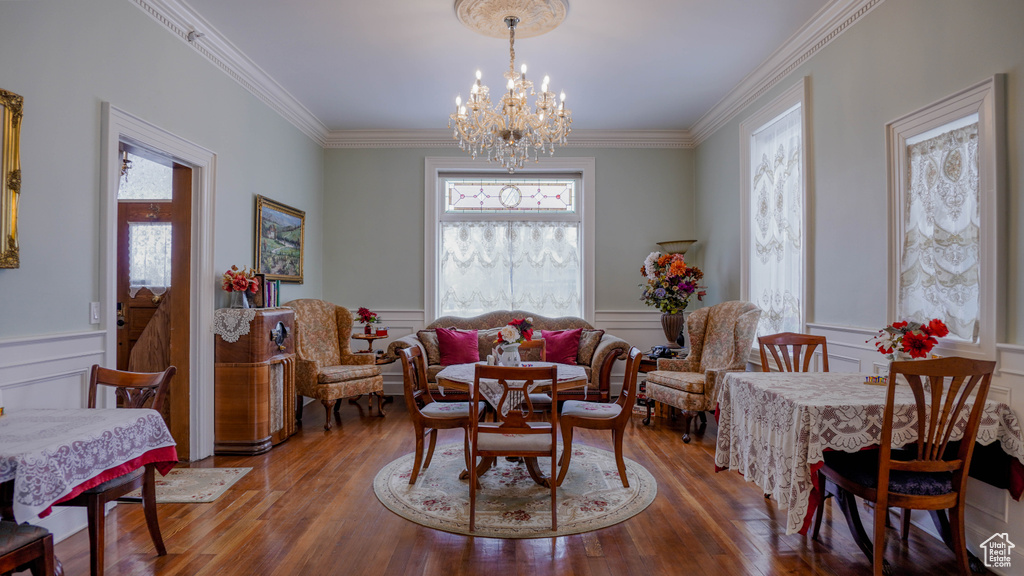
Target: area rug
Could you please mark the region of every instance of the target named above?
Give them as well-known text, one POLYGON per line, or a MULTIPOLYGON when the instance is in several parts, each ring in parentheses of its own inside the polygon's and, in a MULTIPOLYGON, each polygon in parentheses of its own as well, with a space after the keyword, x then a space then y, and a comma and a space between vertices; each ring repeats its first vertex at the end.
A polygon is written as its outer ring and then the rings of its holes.
MULTIPOLYGON (((241 468, 174 468, 165 476, 155 475, 156 503, 204 503, 213 502, 238 480, 253 468, 247 467, 241 468)), ((127 494, 123 499, 141 501, 141 488, 127 494)))
MULTIPOLYGON (((630 488, 623 488, 612 452, 578 444, 574 445, 570 469, 557 495, 558 531, 551 531, 550 490, 535 483, 529 476, 524 463, 499 458, 497 464, 480 478, 481 488, 477 493, 476 531, 469 533, 469 499, 468 480, 459 480, 459 473, 465 469, 463 446, 461 442, 437 446, 430 468, 421 471, 415 486, 408 485, 414 454, 408 454, 386 465, 374 479, 374 491, 383 505, 400 516, 424 526, 452 533, 495 538, 537 538, 575 534, 603 528, 624 521, 645 509, 656 497, 657 487, 655 479, 643 466, 629 459, 625 460, 630 488)), ((541 470, 547 475, 550 470, 550 460, 541 459, 541 470)))

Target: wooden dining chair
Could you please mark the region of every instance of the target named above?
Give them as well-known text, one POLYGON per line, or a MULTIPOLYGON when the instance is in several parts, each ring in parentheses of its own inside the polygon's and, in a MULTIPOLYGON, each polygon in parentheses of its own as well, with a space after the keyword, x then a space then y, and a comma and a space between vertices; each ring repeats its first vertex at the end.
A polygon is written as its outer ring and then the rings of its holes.
MULTIPOLYGON (((546 340, 540 338, 535 339, 523 342, 520 346, 520 352, 531 350, 537 350, 536 358, 541 361, 547 361, 547 353, 546 340)), ((545 413, 551 410, 551 395, 546 392, 537 392, 530 394, 533 409, 535 413, 545 413)), ((532 358, 534 355, 527 352, 526 356, 532 358)))
POLYGON ((20 524, 10 521, 0 521, 0 574, 8 574, 15 571, 30 570, 33 576, 55 576, 55 563, 52 534, 44 528, 28 524, 20 524))
MULTIPOLYGON (((625 488, 629 487, 622 450, 624 434, 632 412, 632 406, 636 403, 637 381, 642 356, 639 348, 631 347, 628 354, 622 390, 615 403, 605 403, 570 400, 563 404, 560 417, 560 423, 563 447, 557 484, 561 485, 569 468, 572 451, 573 428, 581 428, 600 430, 611 430, 616 462, 621 481, 625 488)), ((622 352, 616 350, 604 361, 613 363, 622 352)))
MULTIPOLYGON (((91 549, 90 572, 92 576, 103 575, 104 561, 105 505, 141 487, 143 508, 149 532, 159 556, 166 555, 166 549, 159 528, 155 497, 155 464, 147 465, 86 490, 68 501, 62 502, 58 506, 74 506, 87 508, 89 536, 91 549)), ((150 408, 159 412, 166 398, 170 381, 176 372, 176 368, 172 366, 159 373, 142 373, 113 370, 94 365, 91 373, 88 396, 88 408, 96 408, 96 400, 99 386, 115 387, 115 395, 123 408, 144 408, 151 399, 150 408)))
POLYGON ((840 502, 847 502, 846 513, 855 532, 854 537, 871 560, 875 576, 883 575, 886 523, 889 506, 907 509, 948 510, 951 516, 951 545, 956 555, 958 569, 962 576, 970 575, 964 530, 964 515, 968 473, 979 426, 996 362, 956 357, 927 360, 894 362, 890 365, 887 396, 878 450, 854 453, 826 452, 822 472, 841 490, 840 502), (906 449, 892 450, 895 393, 897 388, 906 386, 900 376, 908 382, 916 401, 917 440, 906 449), (874 503, 874 547, 868 542, 850 493, 874 503), (966 409, 970 412, 957 450, 947 450, 951 437, 966 409))
MULTIPOLYGON (((551 390, 553 404, 557 402, 557 367, 513 367, 478 365, 475 369, 473 392, 473 400, 478 403, 482 401, 481 380, 486 379, 496 380, 502 391, 496 406, 496 422, 471 421, 471 464, 470 471, 474 470, 478 458, 513 457, 533 458, 550 457, 551 471, 547 480, 551 493, 552 531, 557 530, 556 474, 558 411, 552 411, 550 421, 542 422, 528 420, 534 411, 530 397, 529 390, 536 381, 548 381, 552 383, 551 390), (509 406, 507 412, 503 414, 502 406, 509 406)), ((475 529, 475 511, 477 484, 475 478, 470 478, 470 533, 475 529)))
POLYGON ((435 402, 429 391, 423 354, 419 347, 410 347, 399 351, 403 369, 404 381, 404 396, 414 429, 415 437, 415 456, 409 484, 415 484, 422 464, 423 469, 429 468, 436 442, 438 429, 464 428, 464 445, 467 470, 471 470, 469 442, 471 419, 479 419, 484 405, 478 402, 474 411, 471 402, 435 402), (424 439, 429 435, 429 445, 424 463, 423 457, 424 439))
POLYGON ((770 373, 771 369, 766 352, 770 353, 779 371, 788 372, 810 372, 814 353, 818 346, 821 346, 822 364, 821 372, 828 372, 829 368, 826 337, 822 336, 786 332, 758 337, 762 371, 770 373))

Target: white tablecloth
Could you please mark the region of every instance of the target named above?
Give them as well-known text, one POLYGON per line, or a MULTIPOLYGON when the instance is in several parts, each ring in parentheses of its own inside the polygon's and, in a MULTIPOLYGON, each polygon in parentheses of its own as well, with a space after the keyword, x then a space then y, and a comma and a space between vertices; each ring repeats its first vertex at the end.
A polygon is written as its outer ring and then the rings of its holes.
MULTIPOLYGON (((523 363, 521 367, 542 367, 557 366, 557 378, 559 389, 574 387, 582 383, 585 389, 584 395, 586 399, 586 388, 587 378, 585 369, 581 366, 538 361, 523 363)), ((479 363, 448 365, 437 374, 436 379, 441 393, 446 382, 453 383, 471 393, 475 375, 475 368, 479 363)), ((482 379, 481 384, 481 396, 493 407, 497 409, 503 390, 502 386, 496 380, 482 379)), ((550 387, 550 382, 546 380, 538 380, 529 388, 530 392, 540 387, 550 387)), ((510 406, 506 405, 501 408, 503 415, 507 414, 510 406)))
POLYGON ((10 411, 0 418, 0 482, 14 480, 13 507, 17 521, 28 521, 49 509, 51 505, 71 493, 76 487, 106 471, 140 458, 155 449, 175 446, 175 442, 158 411, 147 409, 28 409, 10 411))
MULTIPOLYGON (((715 461, 717 467, 739 471, 746 480, 756 483, 766 494, 771 494, 782 508, 788 508, 787 534, 800 531, 807 517, 809 500, 813 489, 813 466, 823 461, 823 451, 828 449, 854 452, 877 444, 881 433, 887 387, 864 384, 865 374, 833 373, 776 373, 740 372, 729 374, 718 391, 718 431, 715 461)), ((1004 451, 1024 464, 1024 434, 1014 413, 1006 404, 988 401, 980 424, 977 441, 984 446, 999 441, 1004 451)), ((899 386, 895 398, 893 446, 902 446, 917 439, 915 402, 909 386, 899 386)), ((960 439, 970 410, 966 410, 952 440, 960 439)))

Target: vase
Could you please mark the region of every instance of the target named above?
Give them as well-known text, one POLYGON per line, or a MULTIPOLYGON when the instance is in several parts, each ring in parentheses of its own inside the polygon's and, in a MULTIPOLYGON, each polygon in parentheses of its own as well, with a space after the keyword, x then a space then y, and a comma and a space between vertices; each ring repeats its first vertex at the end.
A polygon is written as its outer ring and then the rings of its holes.
POLYGON ((372 331, 371 324, 368 323, 364 325, 364 334, 367 335, 371 335, 372 331))
POLYGON ((497 345, 498 355, 498 365, 510 367, 519 367, 521 364, 521 359, 519 351, 520 343, 502 343, 497 345))
POLYGON ((231 297, 230 308, 249 308, 251 307, 248 300, 247 293, 242 291, 231 291, 231 297))
POLYGON ((685 327, 685 315, 681 312, 676 313, 663 313, 661 317, 661 321, 664 333, 670 347, 675 347, 679 345, 678 340, 685 327))

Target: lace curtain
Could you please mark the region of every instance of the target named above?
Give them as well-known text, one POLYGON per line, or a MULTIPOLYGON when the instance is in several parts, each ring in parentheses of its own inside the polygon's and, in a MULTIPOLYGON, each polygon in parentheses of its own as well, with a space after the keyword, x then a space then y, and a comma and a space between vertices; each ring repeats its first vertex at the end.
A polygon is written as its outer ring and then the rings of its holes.
POLYGON ((147 288, 155 295, 162 295, 171 284, 171 224, 163 222, 128 222, 129 261, 129 293, 133 299, 141 288, 147 288))
POLYGON ((908 146, 910 169, 908 187, 904 200, 903 244, 899 285, 899 316, 916 320, 943 319, 954 337, 973 342, 978 336, 980 307, 979 278, 979 244, 980 214, 977 146, 978 142, 978 124, 974 123, 908 146))
POLYGON ((792 331, 801 333, 801 288, 803 284, 803 224, 801 148, 802 108, 797 107, 755 133, 751 139, 751 172, 750 227, 751 247, 749 267, 750 299, 763 310, 758 329, 758 335, 792 331))
POLYGON ((514 221, 510 222, 446 222, 441 224, 440 269, 439 283, 441 315, 473 316, 497 309, 523 309, 547 316, 582 316, 582 298, 580 244, 580 224, 573 222, 541 222, 514 221))

